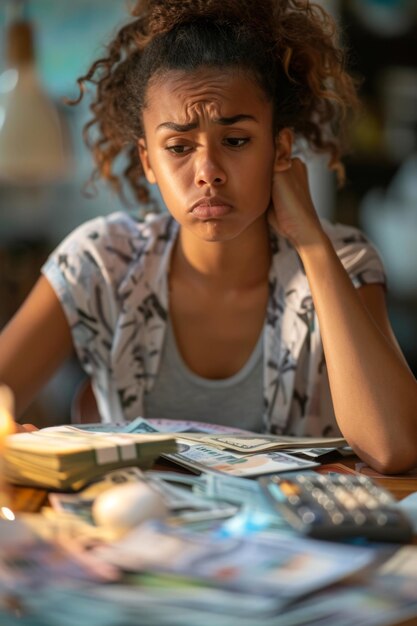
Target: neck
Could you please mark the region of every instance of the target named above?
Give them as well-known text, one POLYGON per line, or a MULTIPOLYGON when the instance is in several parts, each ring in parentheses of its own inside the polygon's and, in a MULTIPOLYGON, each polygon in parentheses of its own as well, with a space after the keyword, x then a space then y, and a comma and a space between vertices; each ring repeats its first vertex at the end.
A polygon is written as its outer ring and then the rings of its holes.
POLYGON ((271 253, 269 243, 268 227, 266 219, 263 215, 240 235, 229 241, 217 242, 206 242, 196 237, 191 233, 183 228, 180 231, 172 262, 171 271, 175 276, 191 281, 195 281, 200 287, 214 285, 220 288, 231 288, 235 289, 253 287, 264 281, 267 277, 269 272, 271 253))

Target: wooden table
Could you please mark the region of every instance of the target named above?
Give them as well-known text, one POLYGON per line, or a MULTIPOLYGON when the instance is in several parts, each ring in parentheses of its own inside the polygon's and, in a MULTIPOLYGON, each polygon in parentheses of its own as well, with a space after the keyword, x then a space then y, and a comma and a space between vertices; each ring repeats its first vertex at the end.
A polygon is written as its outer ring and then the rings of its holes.
POLYGON ((44 489, 19 486, 10 486, 10 493, 11 507, 14 512, 39 512, 44 505, 48 503, 48 491, 44 489))

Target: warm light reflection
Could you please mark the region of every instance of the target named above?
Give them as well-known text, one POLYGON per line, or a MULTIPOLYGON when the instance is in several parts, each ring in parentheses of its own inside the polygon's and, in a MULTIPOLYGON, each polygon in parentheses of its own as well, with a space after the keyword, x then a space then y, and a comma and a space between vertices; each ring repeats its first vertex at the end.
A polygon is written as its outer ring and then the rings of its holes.
POLYGON ((15 426, 13 418, 10 411, 4 407, 0 406, 0 439, 1 439, 15 432, 15 426))
POLYGON ((15 432, 15 423, 13 418, 14 408, 14 397, 10 388, 5 385, 0 385, 0 519, 10 520, 14 520, 15 516, 9 507, 10 500, 8 487, 5 478, 5 462, 4 455, 8 436, 15 432))
POLYGON ((0 508, 0 518, 2 518, 9 521, 13 521, 15 520, 15 516, 13 512, 10 508, 4 506, 0 508))
POLYGON ((5 438, 9 435, 15 433, 15 423, 13 418, 14 408, 14 398, 13 393, 8 386, 0 384, 0 447, 4 447, 5 438))

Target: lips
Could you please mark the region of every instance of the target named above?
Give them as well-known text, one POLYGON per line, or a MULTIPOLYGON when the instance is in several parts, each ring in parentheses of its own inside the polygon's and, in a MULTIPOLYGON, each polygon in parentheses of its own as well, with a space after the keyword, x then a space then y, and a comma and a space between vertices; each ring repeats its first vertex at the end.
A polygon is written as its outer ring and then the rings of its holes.
POLYGON ((215 196, 208 198, 204 198, 198 201, 192 206, 190 211, 193 216, 199 219, 214 219, 222 217, 231 212, 232 206, 225 200, 219 197, 215 196))

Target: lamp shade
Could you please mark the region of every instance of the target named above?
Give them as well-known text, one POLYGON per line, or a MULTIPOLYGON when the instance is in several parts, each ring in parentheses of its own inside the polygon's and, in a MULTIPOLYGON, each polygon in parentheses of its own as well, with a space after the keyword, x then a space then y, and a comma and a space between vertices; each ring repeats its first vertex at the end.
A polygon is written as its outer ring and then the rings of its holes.
POLYGON ((37 74, 34 55, 33 33, 30 23, 26 21, 20 21, 10 24, 7 35, 7 54, 8 68, 0 77, 0 181, 8 181, 14 183, 47 183, 62 179, 67 175, 70 165, 70 155, 57 109, 42 87, 37 74))

